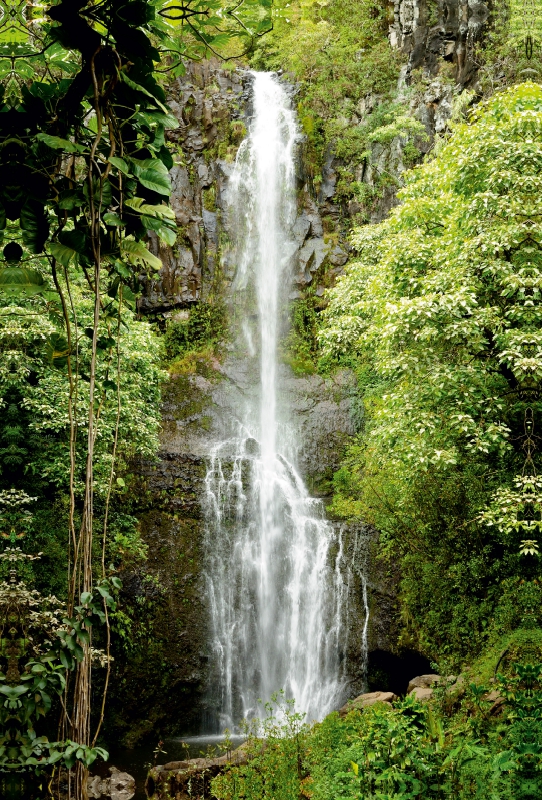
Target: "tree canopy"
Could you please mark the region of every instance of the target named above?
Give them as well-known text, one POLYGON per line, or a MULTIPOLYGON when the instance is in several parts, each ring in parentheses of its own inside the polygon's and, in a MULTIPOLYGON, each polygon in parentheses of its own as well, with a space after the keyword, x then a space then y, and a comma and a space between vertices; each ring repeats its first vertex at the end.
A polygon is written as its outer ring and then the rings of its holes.
POLYGON ((539 519, 539 491, 531 452, 540 417, 542 244, 540 195, 542 88, 526 82, 497 95, 474 110, 468 122, 455 125, 448 141, 441 141, 426 164, 410 172, 399 206, 383 224, 357 229, 352 239, 359 256, 333 290, 321 336, 325 352, 339 361, 356 365, 366 405, 365 428, 336 481, 335 509, 346 516, 368 516, 387 537, 391 547, 404 555, 406 590, 413 614, 412 633, 425 629, 425 648, 467 652, 476 642, 471 625, 483 639, 486 622, 501 594, 500 581, 521 573, 519 552, 526 542, 538 549, 538 525, 527 518, 539 519), (528 514, 517 493, 506 511, 517 523, 496 525, 497 516, 481 518, 501 487, 513 487, 515 475, 521 475, 525 491, 536 489, 528 514), (477 604, 464 600, 474 594, 477 604))

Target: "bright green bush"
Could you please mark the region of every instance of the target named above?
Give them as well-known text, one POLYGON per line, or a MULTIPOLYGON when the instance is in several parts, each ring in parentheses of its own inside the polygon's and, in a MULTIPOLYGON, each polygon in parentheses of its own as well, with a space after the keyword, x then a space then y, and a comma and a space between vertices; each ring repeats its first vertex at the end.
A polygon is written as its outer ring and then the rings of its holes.
POLYGON ((540 524, 519 524, 528 506, 538 520, 539 493, 530 477, 514 484, 515 476, 525 468, 528 418, 540 425, 542 364, 540 345, 542 266, 541 245, 542 87, 528 82, 496 96, 473 113, 469 122, 455 126, 449 142, 439 146, 431 159, 409 174, 400 205, 383 224, 357 229, 352 241, 359 254, 331 293, 320 338, 328 358, 357 367, 366 410, 365 426, 336 477, 335 512, 343 516, 370 520, 380 529, 387 552, 401 558, 404 641, 436 657, 445 653, 460 659, 480 648, 486 640, 501 593, 501 582, 522 573, 527 563, 520 552, 523 540, 533 540, 537 549, 540 524))

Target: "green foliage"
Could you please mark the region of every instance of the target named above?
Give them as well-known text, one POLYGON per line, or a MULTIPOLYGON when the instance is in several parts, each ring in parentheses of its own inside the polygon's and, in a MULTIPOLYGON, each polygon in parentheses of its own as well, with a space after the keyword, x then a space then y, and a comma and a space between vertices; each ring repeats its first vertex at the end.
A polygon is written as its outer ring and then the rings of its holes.
POLYGON ((291 326, 287 336, 281 344, 282 359, 291 367, 296 374, 310 374, 316 371, 318 348, 317 334, 318 330, 318 317, 320 302, 318 298, 309 293, 306 297, 293 303, 290 317, 291 326))
POLYGON ((409 174, 401 205, 383 224, 356 230, 352 241, 360 256, 334 288, 321 337, 327 356, 339 363, 356 363, 366 409, 365 428, 336 478, 335 512, 348 517, 362 517, 377 524, 388 552, 401 557, 405 641, 433 654, 446 652, 459 658, 483 646, 501 593, 501 582, 530 569, 528 560, 538 548, 538 498, 531 455, 532 428, 540 418, 539 388, 542 369, 537 342, 542 318, 539 289, 542 262, 540 258, 539 142, 542 119, 542 89, 528 82, 496 96, 473 113, 468 124, 456 124, 450 142, 439 145, 434 158, 409 174), (514 489, 514 478, 523 469, 523 477, 514 489))
MULTIPOLYGON (((112 588, 120 588, 118 577, 98 583, 94 594, 84 592, 72 616, 67 615, 66 607, 53 596, 45 597, 35 590, 29 590, 25 582, 20 580, 20 566, 39 557, 25 555, 19 548, 7 547, 1 555, 1 560, 9 566, 9 581, 0 582, 0 613, 9 624, 9 628, 4 627, 0 641, 0 653, 5 671, 0 673, 0 694, 3 699, 0 709, 0 769, 39 771, 60 761, 70 770, 77 759, 88 766, 99 756, 107 759, 107 753, 103 748, 80 745, 72 741, 51 741, 45 736, 38 736, 34 729, 40 719, 48 716, 66 690, 66 676, 83 657, 82 645, 90 643, 90 634, 95 621, 103 622, 102 597, 109 609, 115 610, 112 588), (24 671, 20 671, 20 663, 24 662, 24 671)), ((3 518, 10 512, 13 519, 32 498, 13 492, 2 496, 3 518)), ((98 661, 105 656, 103 652, 95 650, 93 654, 98 661)))
MULTIPOLYGON (((9 399, 10 423, 4 430, 5 447, 0 452, 0 472, 9 481, 15 480, 40 492, 50 493, 55 488, 67 490, 69 485, 70 462, 68 457, 70 384, 65 362, 60 364, 61 351, 54 349, 54 365, 51 369, 52 341, 58 348, 58 308, 54 301, 44 301, 38 298, 13 298, 0 311, 0 350, 3 354, 0 370, 0 396, 9 399)), ((118 340, 113 338, 110 320, 104 319, 99 328, 98 342, 96 407, 99 420, 96 443, 95 486, 97 494, 104 496, 108 488, 111 465, 111 447, 117 425, 118 401, 120 397, 119 440, 117 471, 122 472, 128 460, 136 454, 153 456, 158 444, 160 383, 163 377, 158 367, 158 342, 147 323, 135 320, 135 314, 116 299, 109 302, 110 314, 122 316, 118 340), (133 380, 134 371, 138 376, 138 381, 133 380)), ((71 289, 73 304, 72 324, 79 333, 77 344, 78 365, 82 376, 78 386, 78 400, 75 416, 81 437, 88 427, 89 367, 92 342, 85 331, 92 330, 92 299, 86 283, 73 274, 71 289)), ((86 452, 81 447, 76 455, 75 491, 80 497, 83 493, 86 452)), ((113 491, 122 493, 123 487, 115 483, 113 491)))
POLYGON ((526 78, 541 80, 540 58, 542 43, 542 7, 539 0, 509 0, 505 3, 498 3, 493 5, 483 40, 479 42, 476 48, 475 59, 480 66, 479 73, 479 81, 483 92, 487 95, 526 78))
MULTIPOLYGON (((134 524, 114 508, 128 487, 127 465, 137 456, 154 457, 157 447, 161 373, 157 367, 158 348, 149 326, 137 319, 135 307, 143 276, 161 268, 161 260, 146 247, 149 230, 168 245, 176 243, 176 217, 168 205, 173 159, 166 145, 166 131, 179 125, 166 106, 162 74, 182 75, 186 58, 201 58, 220 51, 244 53, 270 28, 269 0, 197 0, 179 5, 175 0, 82 2, 59 0, 51 5, 0 2, 0 237, 5 245, 0 270, 0 410, 6 411, 0 424, 0 496, 9 511, 2 510, 3 535, 13 543, 24 538, 28 546, 43 541, 47 561, 63 547, 57 569, 46 563, 37 578, 59 584, 59 571, 65 570, 66 611, 39 664, 29 659, 22 607, 32 616, 38 590, 26 590, 26 581, 36 577, 31 557, 22 555, 21 582, 6 589, 14 603, 3 606, 2 632, 18 636, 2 650, 7 715, 1 716, 2 770, 35 766, 50 775, 53 762, 63 758, 75 781, 69 796, 86 797, 86 769, 101 749, 95 746, 102 722, 105 699, 95 694, 109 682, 92 681, 91 629, 96 619, 106 627, 104 662, 109 677, 110 614, 116 611, 109 589, 118 581, 115 571, 146 556, 134 524), (67 736, 62 752, 31 727, 51 709, 51 696, 61 697, 60 730, 67 736), (55 505, 61 512, 48 531, 39 528, 55 505), (91 734, 90 708, 98 696, 97 726, 91 734), (38 512, 30 516, 23 505, 36 500, 38 512), (31 725, 23 737, 20 725, 31 725)), ((47 620, 36 617, 36 627, 47 634, 47 620)), ((13 546, 4 552, 15 559, 13 546)))
POLYGON ((285 701, 283 692, 274 696, 266 706, 267 717, 262 721, 254 720, 252 724, 246 723, 247 742, 245 746, 249 757, 247 764, 220 775, 213 782, 212 787, 213 795, 221 800, 253 800, 298 800, 305 773, 302 762, 306 750, 309 733, 308 726, 303 723, 303 715, 295 712, 293 701, 285 701))
POLYGON ((248 764, 232 767, 212 782, 214 796, 220 800, 297 800, 304 797, 316 800, 423 800, 466 800, 472 797, 482 800, 525 800, 539 796, 541 785, 540 738, 542 734, 542 646, 540 623, 540 586, 532 581, 523 584, 520 601, 522 619, 508 639, 499 638, 483 657, 488 664, 480 662, 457 679, 453 675, 437 684, 429 701, 421 703, 412 694, 392 704, 378 702, 362 710, 352 710, 343 717, 335 712, 311 727, 302 723, 302 717, 293 713, 293 704, 278 703, 278 714, 268 707, 268 718, 250 730, 246 746, 248 764))
POLYGON ((221 304, 199 302, 191 307, 187 319, 180 321, 171 321, 167 326, 163 339, 165 351, 168 361, 176 359, 189 353, 204 350, 215 345, 224 339, 227 329, 225 308, 221 304))
POLYGON ((288 709, 282 712, 282 724, 270 715, 249 738, 246 747, 249 758, 246 765, 232 767, 213 781, 212 790, 217 800, 297 800, 304 797, 320 800, 397 800, 417 798, 428 800, 466 800, 470 798, 511 800, 516 797, 534 797, 539 789, 539 739, 541 728, 537 691, 540 678, 540 663, 526 661, 515 666, 507 677, 501 675, 499 681, 504 711, 500 717, 490 716, 488 712, 492 704, 487 688, 476 682, 464 689, 442 686, 439 699, 423 705, 411 696, 394 704, 378 703, 362 711, 354 710, 342 718, 335 712, 309 729, 288 709))

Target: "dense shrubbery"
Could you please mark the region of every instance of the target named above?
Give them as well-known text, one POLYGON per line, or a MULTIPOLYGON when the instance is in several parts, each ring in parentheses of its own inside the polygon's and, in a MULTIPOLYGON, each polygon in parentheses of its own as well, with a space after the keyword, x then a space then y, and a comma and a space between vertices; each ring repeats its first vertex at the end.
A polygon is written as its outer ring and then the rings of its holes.
POLYGON ((225 339, 227 326, 225 309, 221 304, 199 303, 193 305, 186 320, 169 322, 163 340, 166 357, 170 361, 183 356, 190 352, 195 352, 212 347, 225 339))
MULTIPOLYGON (((248 741, 249 762, 245 765, 234 767, 213 781, 213 793, 220 800, 296 800, 303 797, 325 800, 395 800, 414 798, 437 800, 477 798, 482 799, 517 800, 538 797, 541 787, 541 763, 538 743, 542 734, 539 689, 541 677, 541 664, 523 663, 511 668, 508 679, 501 675, 491 688, 498 688, 505 702, 494 715, 494 696, 479 682, 441 685, 430 705, 420 703, 411 696, 391 706, 379 703, 362 711, 354 710, 341 719, 336 712, 310 728, 288 707, 280 707, 277 717, 270 716, 252 731, 248 741)), ((540 645, 540 639, 528 624, 516 638, 523 640, 514 654, 540 645)))
POLYGON ((538 552, 540 496, 532 455, 534 442, 532 428, 540 425, 539 389, 542 372, 539 343, 542 318, 540 286, 542 272, 540 187, 542 110, 542 87, 525 83, 497 96, 474 112, 469 124, 457 125, 449 142, 437 149, 433 158, 410 174, 400 207, 381 225, 358 229, 352 239, 359 255, 332 293, 321 338, 327 356, 356 367, 366 407, 366 426, 336 477, 335 511, 343 516, 368 518, 378 526, 388 553, 401 557, 404 638, 434 656, 447 654, 459 660, 479 649, 486 640, 503 595, 503 583, 521 576, 529 559, 527 541, 538 552))
POLYGON ((270 27, 268 0, 176 5, 169 0, 78 2, 59 0, 43 5, 0 3, 0 81, 2 89, 0 123, 0 239, 3 245, 0 273, 0 408, 5 411, 0 427, 0 515, 3 536, 10 542, 3 554, 2 607, 0 769, 51 777, 59 760, 70 770, 68 794, 82 800, 87 796, 86 769, 102 750, 94 748, 103 723, 111 657, 111 615, 117 610, 111 592, 122 584, 116 574, 123 562, 145 557, 133 520, 114 506, 126 487, 126 466, 135 455, 152 456, 157 448, 159 381, 156 341, 146 324, 136 319, 135 299, 141 288, 140 274, 161 268, 161 261, 146 248, 149 230, 171 246, 176 241, 175 213, 169 208, 171 155, 164 134, 179 123, 168 111, 161 73, 184 74, 186 58, 198 58, 234 45, 240 54, 270 27), (40 594, 27 587, 37 556, 14 547, 22 538, 28 547, 42 542, 49 562, 38 576, 44 584, 59 586, 63 570, 65 606, 51 598, 53 620, 35 613, 40 594), (104 682, 91 679, 97 644, 105 646, 99 659, 107 668, 104 682), (57 726, 41 719, 53 710, 60 712, 57 726), (42 649, 28 633, 41 625, 42 649), (50 744, 51 729, 61 741, 50 744))

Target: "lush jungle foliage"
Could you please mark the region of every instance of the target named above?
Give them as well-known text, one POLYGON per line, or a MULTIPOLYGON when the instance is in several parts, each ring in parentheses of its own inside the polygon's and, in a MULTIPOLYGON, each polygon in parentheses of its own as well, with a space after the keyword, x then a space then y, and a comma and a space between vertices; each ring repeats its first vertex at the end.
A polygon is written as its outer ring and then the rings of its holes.
POLYGON ((480 649, 495 626, 515 623, 512 597, 539 545, 539 485, 533 456, 540 416, 540 283, 539 180, 542 91, 537 84, 523 84, 497 96, 474 112, 469 124, 457 125, 449 142, 441 145, 433 158, 411 174, 399 208, 381 225, 357 230, 353 240, 360 256, 333 290, 322 339, 327 353, 357 368, 366 406, 365 428, 336 479, 335 511, 343 515, 370 518, 380 530, 389 552, 401 557, 405 640, 433 655, 449 654, 457 660, 480 649))
MULTIPOLYGON (((150 230, 170 246, 176 239, 176 224, 168 203, 173 157, 166 143, 167 131, 178 124, 167 108, 165 82, 183 71, 183 59, 216 54, 231 57, 250 52, 254 66, 286 69, 304 83, 298 101, 316 190, 319 168, 333 153, 340 159, 338 192, 346 200, 371 205, 361 176, 378 148, 401 138, 404 166, 420 158, 421 128, 393 90, 400 66, 385 37, 391 4, 343 1, 275 3, 272 34, 269 0, 102 0, 60 0, 52 3, 0 2, 0 231, 3 247, 0 269, 0 515, 5 548, 0 555, 0 774, 36 774, 38 796, 46 797, 52 776, 62 779, 70 797, 86 799, 86 768, 107 752, 99 746, 113 653, 126 653, 137 608, 118 608, 123 570, 146 555, 127 501, 133 458, 154 456, 157 442, 161 374, 157 338, 136 311, 144 279, 161 265, 145 244, 150 230)), ((440 688, 430 709, 410 701, 329 719, 309 730, 292 712, 252 733, 250 762, 215 780, 214 793, 225 800, 432 797, 528 798, 540 796, 540 705, 539 568, 542 486, 537 470, 541 401, 541 254, 542 89, 526 82, 482 106, 410 176, 400 206, 384 224, 359 229, 352 240, 359 257, 332 293, 321 338, 324 367, 353 367, 365 405, 364 427, 335 480, 334 511, 342 517, 371 520, 380 530, 386 554, 400 559, 404 641, 455 669, 482 652, 479 664, 461 685, 440 688), (490 714, 489 688, 497 688, 504 702, 500 716, 490 714)), ((163 350, 170 361, 209 344, 224 318, 218 305, 215 319, 198 312, 167 330, 163 350)), ((498 70, 520 43, 529 64, 538 50, 539 4, 513 1, 511 36, 496 44, 498 70)), ((314 361, 316 311, 308 304, 312 343, 303 360, 314 361)), ((376 193, 395 179, 382 169, 376 193)))
MULTIPOLYGON (((268 719, 249 732, 248 743, 249 760, 246 765, 231 768, 213 781, 213 793, 218 800, 295 800, 306 797, 321 800, 382 800, 415 798, 435 800, 477 798, 481 800, 525 800, 539 796, 541 788, 540 738, 542 734, 540 711, 541 664, 523 663, 511 668, 509 679, 500 674, 491 687, 495 694, 491 695, 480 681, 454 685, 450 682, 441 685, 431 706, 421 704, 411 696, 393 705, 378 703, 362 711, 354 710, 343 717, 334 712, 319 724, 309 728, 292 709, 279 705, 279 716, 274 716, 270 705, 268 719), (494 697, 498 692, 504 700, 495 716, 494 697)), ((539 647, 540 637, 532 631, 533 618, 523 629, 523 650, 526 642, 539 647)))

